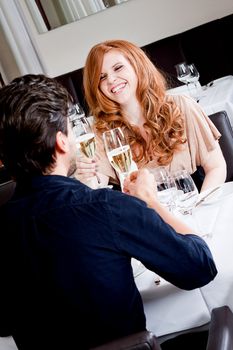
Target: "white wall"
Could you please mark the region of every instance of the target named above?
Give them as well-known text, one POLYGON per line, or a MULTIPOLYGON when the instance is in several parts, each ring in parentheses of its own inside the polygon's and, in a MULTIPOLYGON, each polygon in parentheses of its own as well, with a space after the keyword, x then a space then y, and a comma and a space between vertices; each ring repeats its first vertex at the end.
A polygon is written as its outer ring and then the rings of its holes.
POLYGON ((53 30, 43 34, 38 34, 24 0, 19 0, 30 32, 32 40, 40 59, 45 74, 52 76, 56 76, 83 67, 87 53, 94 44, 107 39, 124 39, 129 40, 141 46, 171 35, 175 34, 215 19, 220 18, 233 13, 233 0, 132 0, 117 6, 108 9, 99 13, 53 30))

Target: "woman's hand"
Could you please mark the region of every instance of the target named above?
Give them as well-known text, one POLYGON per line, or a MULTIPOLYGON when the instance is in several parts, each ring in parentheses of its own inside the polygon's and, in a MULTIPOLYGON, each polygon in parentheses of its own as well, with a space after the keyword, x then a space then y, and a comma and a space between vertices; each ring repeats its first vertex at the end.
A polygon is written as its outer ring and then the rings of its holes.
POLYGON ((86 184, 96 176, 97 168, 97 164, 95 159, 91 159, 87 157, 83 156, 78 156, 77 159, 77 163, 76 161, 77 168, 74 174, 75 178, 76 178, 80 181, 86 184))
POLYGON ((83 155, 77 157, 77 163, 76 161, 77 168, 73 176, 81 182, 94 189, 107 187, 109 181, 109 177, 105 175, 98 172, 98 157, 91 159, 83 155))
POLYGON ((205 173, 205 177, 201 188, 201 192, 202 192, 208 189, 215 187, 224 183, 226 179, 226 162, 223 155, 219 145, 217 140, 216 140, 217 145, 215 149, 209 153, 209 157, 204 165, 202 165, 203 168, 205 173))

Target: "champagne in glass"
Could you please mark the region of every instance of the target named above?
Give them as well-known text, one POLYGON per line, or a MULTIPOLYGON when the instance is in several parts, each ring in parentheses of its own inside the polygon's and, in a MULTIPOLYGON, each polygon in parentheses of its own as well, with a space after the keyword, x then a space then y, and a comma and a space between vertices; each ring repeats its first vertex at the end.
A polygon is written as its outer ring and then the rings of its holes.
POLYGON ((94 133, 89 133, 79 136, 76 140, 78 145, 77 146, 84 155, 89 158, 93 158, 94 157, 96 148, 95 137, 94 133))
MULTIPOLYGON (((74 113, 70 115, 70 119, 72 124, 72 128, 75 136, 76 143, 78 156, 84 155, 89 158, 94 158, 96 149, 95 135, 84 113, 78 114, 75 106, 75 110, 74 113)), ((92 180, 88 182, 88 185, 93 188, 100 188, 100 181, 97 175, 92 180)))
POLYGON ((121 182, 121 187, 123 186, 123 182, 124 178, 128 175, 131 169, 132 160, 132 156, 130 147, 127 141, 121 128, 119 127, 107 131, 103 133, 104 144, 107 156, 112 166, 118 174, 121 182))
POLYGON ((73 130, 75 135, 77 147, 78 151, 81 151, 85 156, 89 158, 93 158, 95 154, 96 146, 95 139, 95 135, 91 128, 91 127, 86 117, 82 117, 80 118, 76 118, 73 122, 73 130))
POLYGON ((125 146, 120 147, 108 152, 108 157, 111 164, 115 170, 119 173, 127 173, 130 171, 131 163, 132 159, 131 152, 129 145, 125 145, 125 146))

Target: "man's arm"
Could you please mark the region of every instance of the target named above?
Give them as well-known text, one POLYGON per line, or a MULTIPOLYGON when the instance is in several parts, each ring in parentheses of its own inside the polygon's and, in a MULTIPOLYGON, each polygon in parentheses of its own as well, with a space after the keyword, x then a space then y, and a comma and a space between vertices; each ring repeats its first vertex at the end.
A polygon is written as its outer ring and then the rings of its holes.
POLYGON ((146 202, 148 206, 156 211, 163 219, 167 223, 172 226, 175 231, 183 234, 187 234, 194 233, 193 229, 192 229, 168 211, 165 207, 161 205, 157 198, 157 187, 155 179, 154 180, 154 175, 150 173, 147 169, 143 169, 137 172, 131 173, 130 177, 125 180, 124 187, 124 192, 136 197, 146 202))

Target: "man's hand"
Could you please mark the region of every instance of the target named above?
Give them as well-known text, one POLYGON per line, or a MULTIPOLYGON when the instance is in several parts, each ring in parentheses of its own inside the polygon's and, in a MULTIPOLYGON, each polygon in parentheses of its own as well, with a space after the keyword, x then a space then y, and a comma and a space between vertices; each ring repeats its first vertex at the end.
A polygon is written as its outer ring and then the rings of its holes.
POLYGON ((123 191, 126 193, 136 197, 143 200, 148 204, 149 204, 157 199, 157 185, 153 174, 151 173, 146 169, 141 169, 141 170, 134 172, 133 172, 125 179, 124 184, 123 191))

